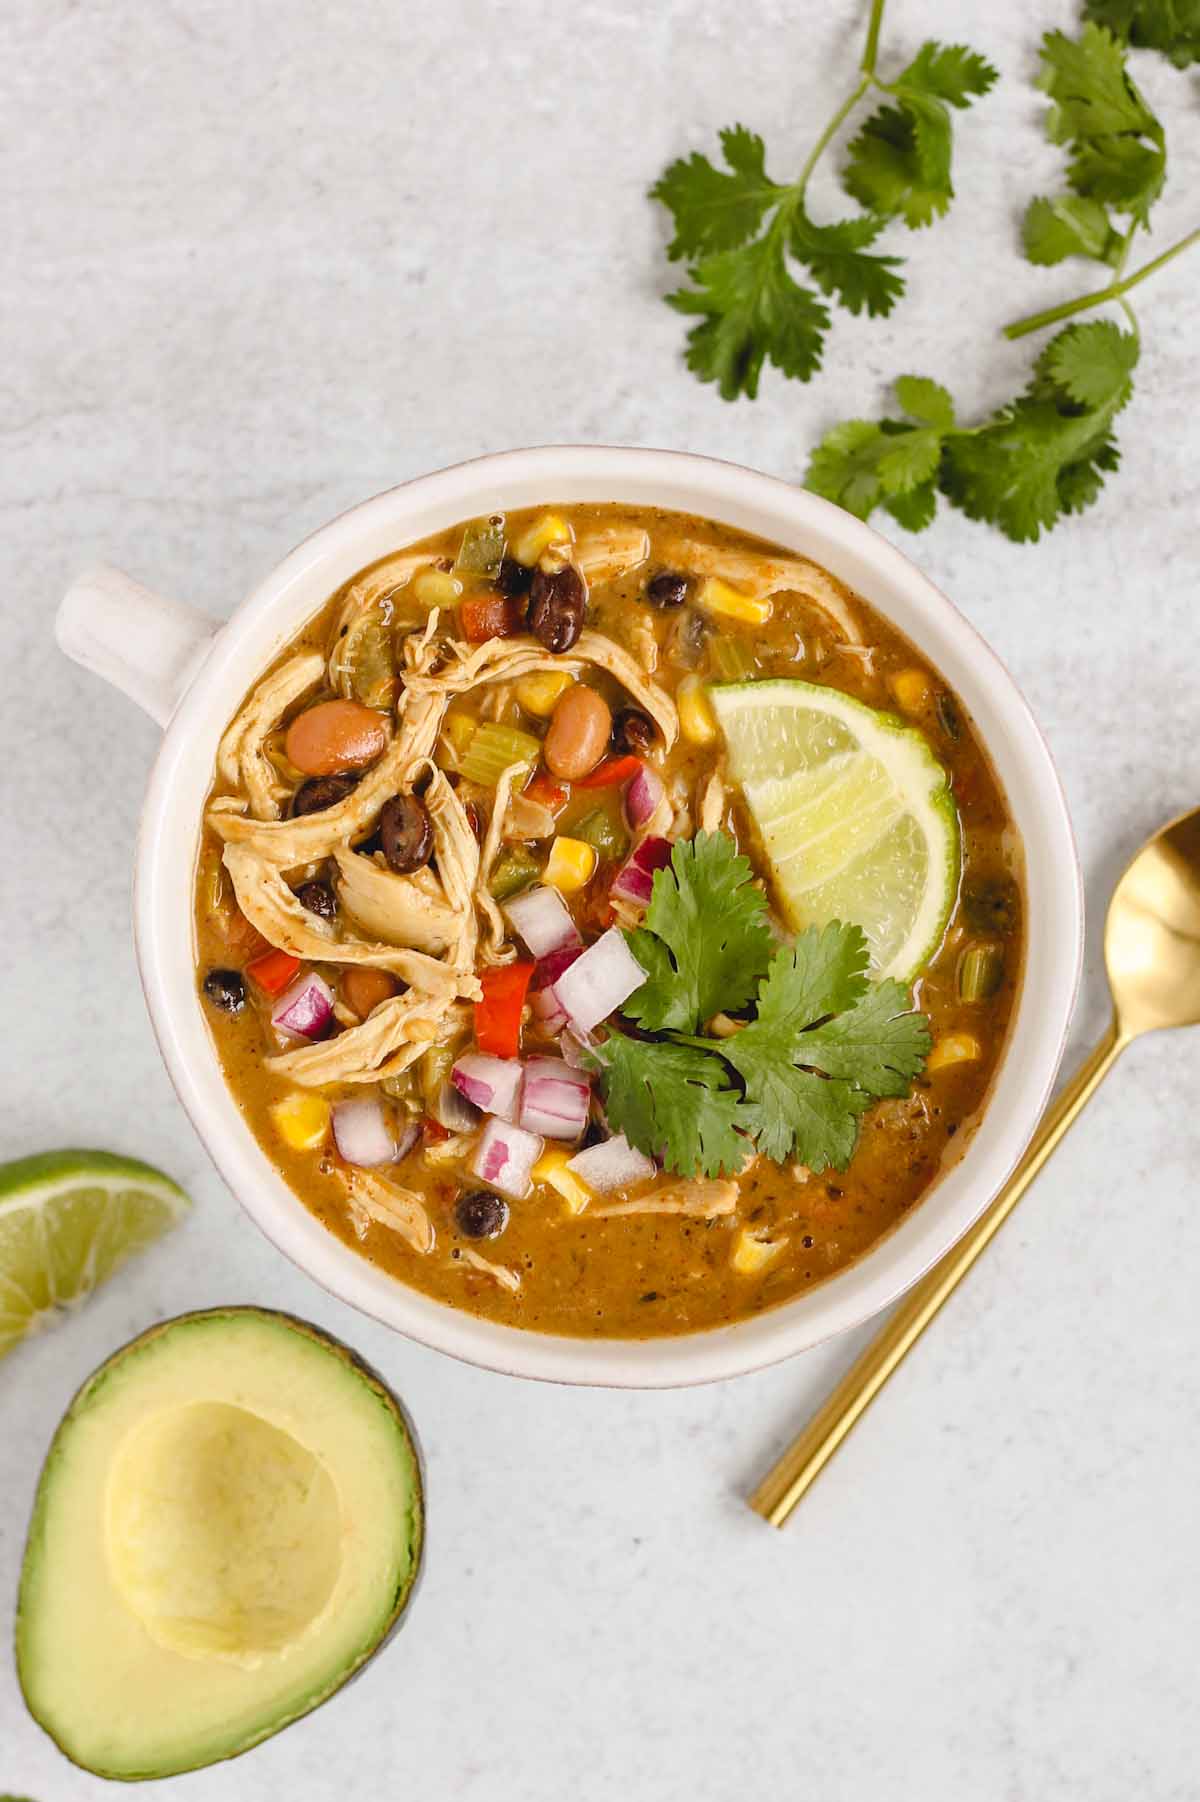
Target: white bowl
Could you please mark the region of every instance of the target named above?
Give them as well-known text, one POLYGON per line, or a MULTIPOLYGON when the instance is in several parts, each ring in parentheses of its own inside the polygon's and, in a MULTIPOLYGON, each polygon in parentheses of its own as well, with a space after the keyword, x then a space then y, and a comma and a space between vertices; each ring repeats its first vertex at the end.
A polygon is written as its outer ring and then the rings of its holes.
POLYGON ((427 1345, 497 1371, 549 1380, 634 1387, 659 1387, 731 1377, 801 1351, 877 1313, 920 1277, 978 1217, 1019 1159, 1050 1094, 1075 997, 1082 950, 1082 896, 1077 857, 1061 786, 1044 740, 1013 680, 975 630, 915 566, 869 527, 811 493, 733 464, 671 452, 593 447, 551 447, 487 456, 404 484, 355 507, 309 537, 263 580, 224 626, 146 591, 113 570, 97 570, 73 586, 60 607, 56 631, 66 653, 126 690, 167 728, 148 788, 136 855, 135 928, 141 975, 159 1044, 176 1089, 207 1149, 245 1210, 282 1252, 339 1298, 427 1345), (809 556, 859 592, 918 646, 964 700, 997 769, 1026 849, 1029 938, 1024 978, 1007 1049, 984 1117, 962 1158, 907 1216, 859 1261, 783 1306, 722 1328, 646 1341, 568 1338, 521 1331, 445 1306, 370 1265, 318 1224, 260 1149, 226 1086, 196 992, 192 924, 192 889, 203 805, 222 729, 257 674, 352 573, 387 553, 469 517, 548 502, 652 505, 711 517, 809 556))

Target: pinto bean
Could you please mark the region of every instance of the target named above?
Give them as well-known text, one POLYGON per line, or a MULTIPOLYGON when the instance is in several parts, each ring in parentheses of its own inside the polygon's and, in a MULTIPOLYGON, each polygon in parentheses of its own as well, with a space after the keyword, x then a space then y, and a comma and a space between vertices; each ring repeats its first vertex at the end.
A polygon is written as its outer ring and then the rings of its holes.
POLYGON ((298 715, 289 725, 285 739, 285 754, 295 768, 310 776, 326 776, 363 768, 377 760, 388 744, 389 726, 384 715, 356 701, 337 699, 319 703, 298 715))
POLYGON ((612 716, 609 706, 595 689, 576 683, 563 692, 555 706, 543 747, 544 760, 551 775, 571 781, 586 776, 597 766, 606 752, 612 727, 612 716))
POLYGON ((368 966, 353 966, 343 970, 340 979, 341 999, 361 1020, 365 1020, 377 1005, 393 996, 397 992, 396 981, 387 972, 368 966))

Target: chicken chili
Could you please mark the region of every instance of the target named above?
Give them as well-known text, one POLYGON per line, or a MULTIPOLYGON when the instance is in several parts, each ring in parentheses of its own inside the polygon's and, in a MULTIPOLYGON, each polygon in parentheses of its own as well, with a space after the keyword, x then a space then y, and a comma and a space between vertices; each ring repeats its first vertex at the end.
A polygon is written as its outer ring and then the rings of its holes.
POLYGON ((200 989, 228 1083, 254 1134, 308 1209, 371 1262, 444 1302, 520 1327, 577 1335, 648 1336, 717 1326, 786 1300, 858 1258, 919 1199, 970 1138, 1003 1048, 1022 969, 1021 848, 996 777, 961 702, 899 632, 818 566, 712 522, 653 509, 588 505, 491 515, 396 553, 353 578, 254 686, 222 737, 198 861, 196 919, 200 989))

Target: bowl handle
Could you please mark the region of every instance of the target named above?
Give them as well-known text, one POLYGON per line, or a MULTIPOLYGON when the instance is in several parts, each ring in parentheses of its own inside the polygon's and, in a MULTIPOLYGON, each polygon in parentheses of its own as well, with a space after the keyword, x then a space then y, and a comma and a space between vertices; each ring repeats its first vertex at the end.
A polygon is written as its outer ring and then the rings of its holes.
POLYGON ((113 567, 97 566, 77 578, 61 601, 55 621, 56 641, 68 657, 121 690, 165 727, 222 623, 183 603, 156 594, 113 567))

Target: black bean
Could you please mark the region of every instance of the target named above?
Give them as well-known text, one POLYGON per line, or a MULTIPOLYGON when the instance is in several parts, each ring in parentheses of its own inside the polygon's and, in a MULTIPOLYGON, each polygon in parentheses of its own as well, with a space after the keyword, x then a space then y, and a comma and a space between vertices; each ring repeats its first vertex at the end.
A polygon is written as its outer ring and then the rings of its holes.
POLYGON ((611 736, 611 746, 614 753, 642 755, 651 749, 657 739, 657 730, 651 718, 641 708, 627 707, 618 711, 614 717, 611 736))
POLYGON ((687 598, 688 580, 683 573, 666 570, 658 573, 647 584, 645 592, 647 601, 653 606, 660 609, 672 609, 681 606, 687 598))
POLYGON ((535 572, 532 567, 521 564, 513 558, 505 556, 502 560, 495 578, 495 584, 500 593, 511 599, 528 593, 535 572))
POLYGON ((292 798, 291 817, 301 817, 330 808, 344 799, 353 791, 359 779, 357 774, 342 773, 310 778, 301 783, 292 798))
POLYGON ((429 814, 423 803, 416 796, 399 794, 388 800, 382 808, 379 819, 380 844, 389 867, 397 873, 409 873, 428 864, 433 848, 433 836, 429 814))
POLYGON ((238 971, 227 968, 214 968, 206 974, 203 984, 204 991, 209 1001, 219 1010, 232 1015, 240 1013, 245 1005, 246 995, 244 980, 238 971))
POLYGON ((561 569, 548 573, 539 569, 535 574, 532 582, 528 621, 530 631, 549 652, 561 655, 576 643, 582 630, 586 606, 586 594, 582 578, 572 566, 566 565, 561 569))
POLYGON ((301 885, 295 892, 296 898, 307 911, 326 919, 335 918, 337 911, 337 902, 330 885, 324 881, 312 880, 301 885))
POLYGON ((509 1215, 508 1204, 492 1192, 480 1190, 461 1195, 455 1203, 454 1214, 457 1228, 465 1237, 475 1239, 491 1239, 499 1236, 507 1226, 509 1215))

